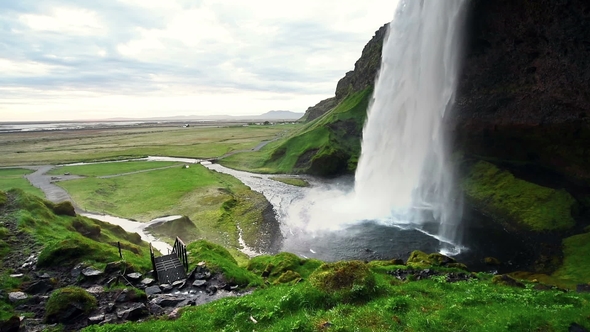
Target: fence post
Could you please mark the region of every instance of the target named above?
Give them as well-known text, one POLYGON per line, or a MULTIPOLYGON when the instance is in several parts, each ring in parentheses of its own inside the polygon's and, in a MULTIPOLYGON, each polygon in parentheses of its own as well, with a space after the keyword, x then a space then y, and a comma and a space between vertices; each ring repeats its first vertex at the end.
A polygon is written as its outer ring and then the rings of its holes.
POLYGON ((121 249, 121 245, 120 241, 116 242, 118 243, 118 247, 120 258, 123 259, 122 251, 121 249))

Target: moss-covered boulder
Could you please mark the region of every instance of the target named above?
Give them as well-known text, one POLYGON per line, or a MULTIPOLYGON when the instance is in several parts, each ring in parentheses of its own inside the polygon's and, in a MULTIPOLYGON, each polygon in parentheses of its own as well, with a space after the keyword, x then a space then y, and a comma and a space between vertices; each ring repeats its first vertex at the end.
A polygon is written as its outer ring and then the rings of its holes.
POLYGON ((323 263, 321 261, 313 259, 303 259, 291 253, 284 252, 274 255, 263 255, 251 258, 247 265, 247 269, 255 274, 275 282, 277 278, 286 278, 288 272, 296 273, 299 277, 304 278, 308 276, 323 263))
POLYGON ((544 231, 567 230, 576 224, 572 214, 577 205, 575 200, 567 191, 548 188, 516 178, 508 171, 502 170, 493 164, 484 161, 480 161, 472 166, 462 185, 467 198, 471 202, 482 212, 504 222, 509 227, 530 230, 539 232, 544 231))
POLYGON ((239 267, 235 259, 228 250, 221 246, 204 240, 198 240, 188 245, 187 249, 189 261, 189 265, 194 265, 201 262, 205 262, 205 265, 213 272, 222 274, 227 282, 241 286, 256 286, 262 284, 262 279, 258 276, 247 270, 239 267))
POLYGON ((274 282, 274 284, 293 283, 297 283, 301 281, 302 279, 300 274, 294 271, 290 270, 288 270, 279 276, 274 282))
POLYGON ((408 259, 406 264, 411 267, 416 268, 426 268, 434 266, 460 267, 458 266, 448 266, 451 264, 458 264, 454 259, 444 255, 437 253, 427 254, 419 250, 414 250, 410 255, 408 259))
POLYGON ((51 242, 43 249, 39 255, 37 263, 37 267, 47 267, 64 263, 75 264, 78 260, 92 253, 93 248, 87 243, 74 238, 67 238, 63 240, 51 242))
POLYGON ((57 290, 53 292, 47 302, 46 307, 45 318, 47 322, 52 323, 58 322, 61 323, 69 323, 75 320, 80 319, 80 315, 87 315, 97 307, 97 302, 96 298, 80 287, 73 286, 69 286, 57 290))
POLYGON ((508 275, 497 275, 492 278, 492 283, 500 285, 508 286, 512 287, 525 288, 525 285, 522 283, 513 278, 508 275))
POLYGON ((53 207, 53 212, 58 215, 76 216, 75 208, 74 207, 70 201, 66 201, 55 204, 53 207))
POLYGON ((366 263, 359 261, 341 261, 339 262, 323 264, 310 275, 309 281, 314 287, 323 292, 330 293, 336 293, 345 300, 357 300, 366 299, 376 292, 376 279, 366 263))

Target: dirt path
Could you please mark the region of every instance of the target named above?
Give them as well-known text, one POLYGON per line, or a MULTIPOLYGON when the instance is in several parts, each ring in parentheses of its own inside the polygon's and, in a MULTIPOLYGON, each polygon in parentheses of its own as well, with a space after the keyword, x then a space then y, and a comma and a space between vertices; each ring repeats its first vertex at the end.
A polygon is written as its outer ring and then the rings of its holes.
POLYGON ((20 168, 34 169, 36 171, 25 176, 32 185, 42 190, 49 201, 56 203, 64 201, 69 201, 73 202, 69 194, 62 188, 53 183, 57 181, 76 179, 82 178, 81 176, 73 175, 54 176, 45 174, 57 166, 49 165, 45 165, 33 167, 24 166, 20 168))

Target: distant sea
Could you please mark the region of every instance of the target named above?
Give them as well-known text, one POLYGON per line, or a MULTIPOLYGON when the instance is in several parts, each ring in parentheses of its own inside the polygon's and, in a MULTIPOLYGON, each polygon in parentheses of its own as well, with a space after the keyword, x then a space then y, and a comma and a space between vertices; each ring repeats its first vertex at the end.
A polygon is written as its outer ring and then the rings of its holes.
POLYGON ((138 121, 117 121, 115 122, 42 122, 38 123, 26 122, 0 123, 0 133, 13 132, 47 131, 65 130, 88 129, 111 128, 115 127, 136 126, 149 123, 159 123, 161 122, 138 121))

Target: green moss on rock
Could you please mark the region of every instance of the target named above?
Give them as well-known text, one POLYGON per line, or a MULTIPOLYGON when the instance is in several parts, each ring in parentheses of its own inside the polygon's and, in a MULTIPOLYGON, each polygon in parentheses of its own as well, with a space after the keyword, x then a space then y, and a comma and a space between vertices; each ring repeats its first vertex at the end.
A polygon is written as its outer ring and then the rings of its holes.
POLYGON ((510 172, 503 170, 488 162, 481 161, 472 166, 469 173, 463 182, 463 188, 467 197, 484 213, 507 222, 511 225, 535 231, 565 230, 574 226, 575 222, 572 216, 572 210, 576 205, 576 201, 567 191, 553 189, 537 185, 514 177, 510 172))
POLYGON ((0 207, 6 204, 8 199, 7 193, 3 191, 0 191, 0 207))
POLYGON ((206 266, 213 271, 222 274, 226 278, 228 282, 236 284, 240 286, 256 286, 262 284, 262 279, 258 276, 247 270, 239 267, 236 261, 227 249, 219 245, 203 240, 198 240, 188 245, 187 248, 189 260, 189 265, 193 265, 201 262, 205 262, 206 266))
MULTIPOLYGON (((458 264, 454 259, 438 253, 427 254, 419 250, 414 250, 410 255, 408 259, 406 264, 411 267, 418 268, 425 268, 435 266, 449 266, 451 264, 458 264)), ((454 267, 461 267, 459 265, 454 267)))
POLYGON ((67 323, 74 319, 78 319, 80 314, 88 315, 93 310, 97 308, 97 302, 96 298, 80 287, 73 286, 69 286, 57 290, 53 292, 47 302, 45 316, 47 322, 54 322, 67 323))
POLYGON ((376 292, 376 280, 374 275, 366 264, 360 261, 341 261, 339 262, 323 264, 310 275, 309 281, 313 286, 321 291, 328 293, 338 293, 345 300, 359 300, 367 297, 376 292))
POLYGON ((552 276, 563 280, 571 285, 585 283, 590 283, 590 232, 569 237, 563 240, 563 264, 552 276))
POLYGON ((292 283, 296 283, 301 281, 302 279, 300 274, 291 270, 289 270, 279 276, 274 282, 274 284, 292 283))
POLYGON ((58 215, 76 216, 75 208, 74 207, 70 201, 66 201, 55 204, 53 207, 53 212, 58 215))
POLYGON ((508 286, 513 287, 525 288, 525 285, 508 275, 497 275, 492 278, 492 283, 500 285, 508 286))

